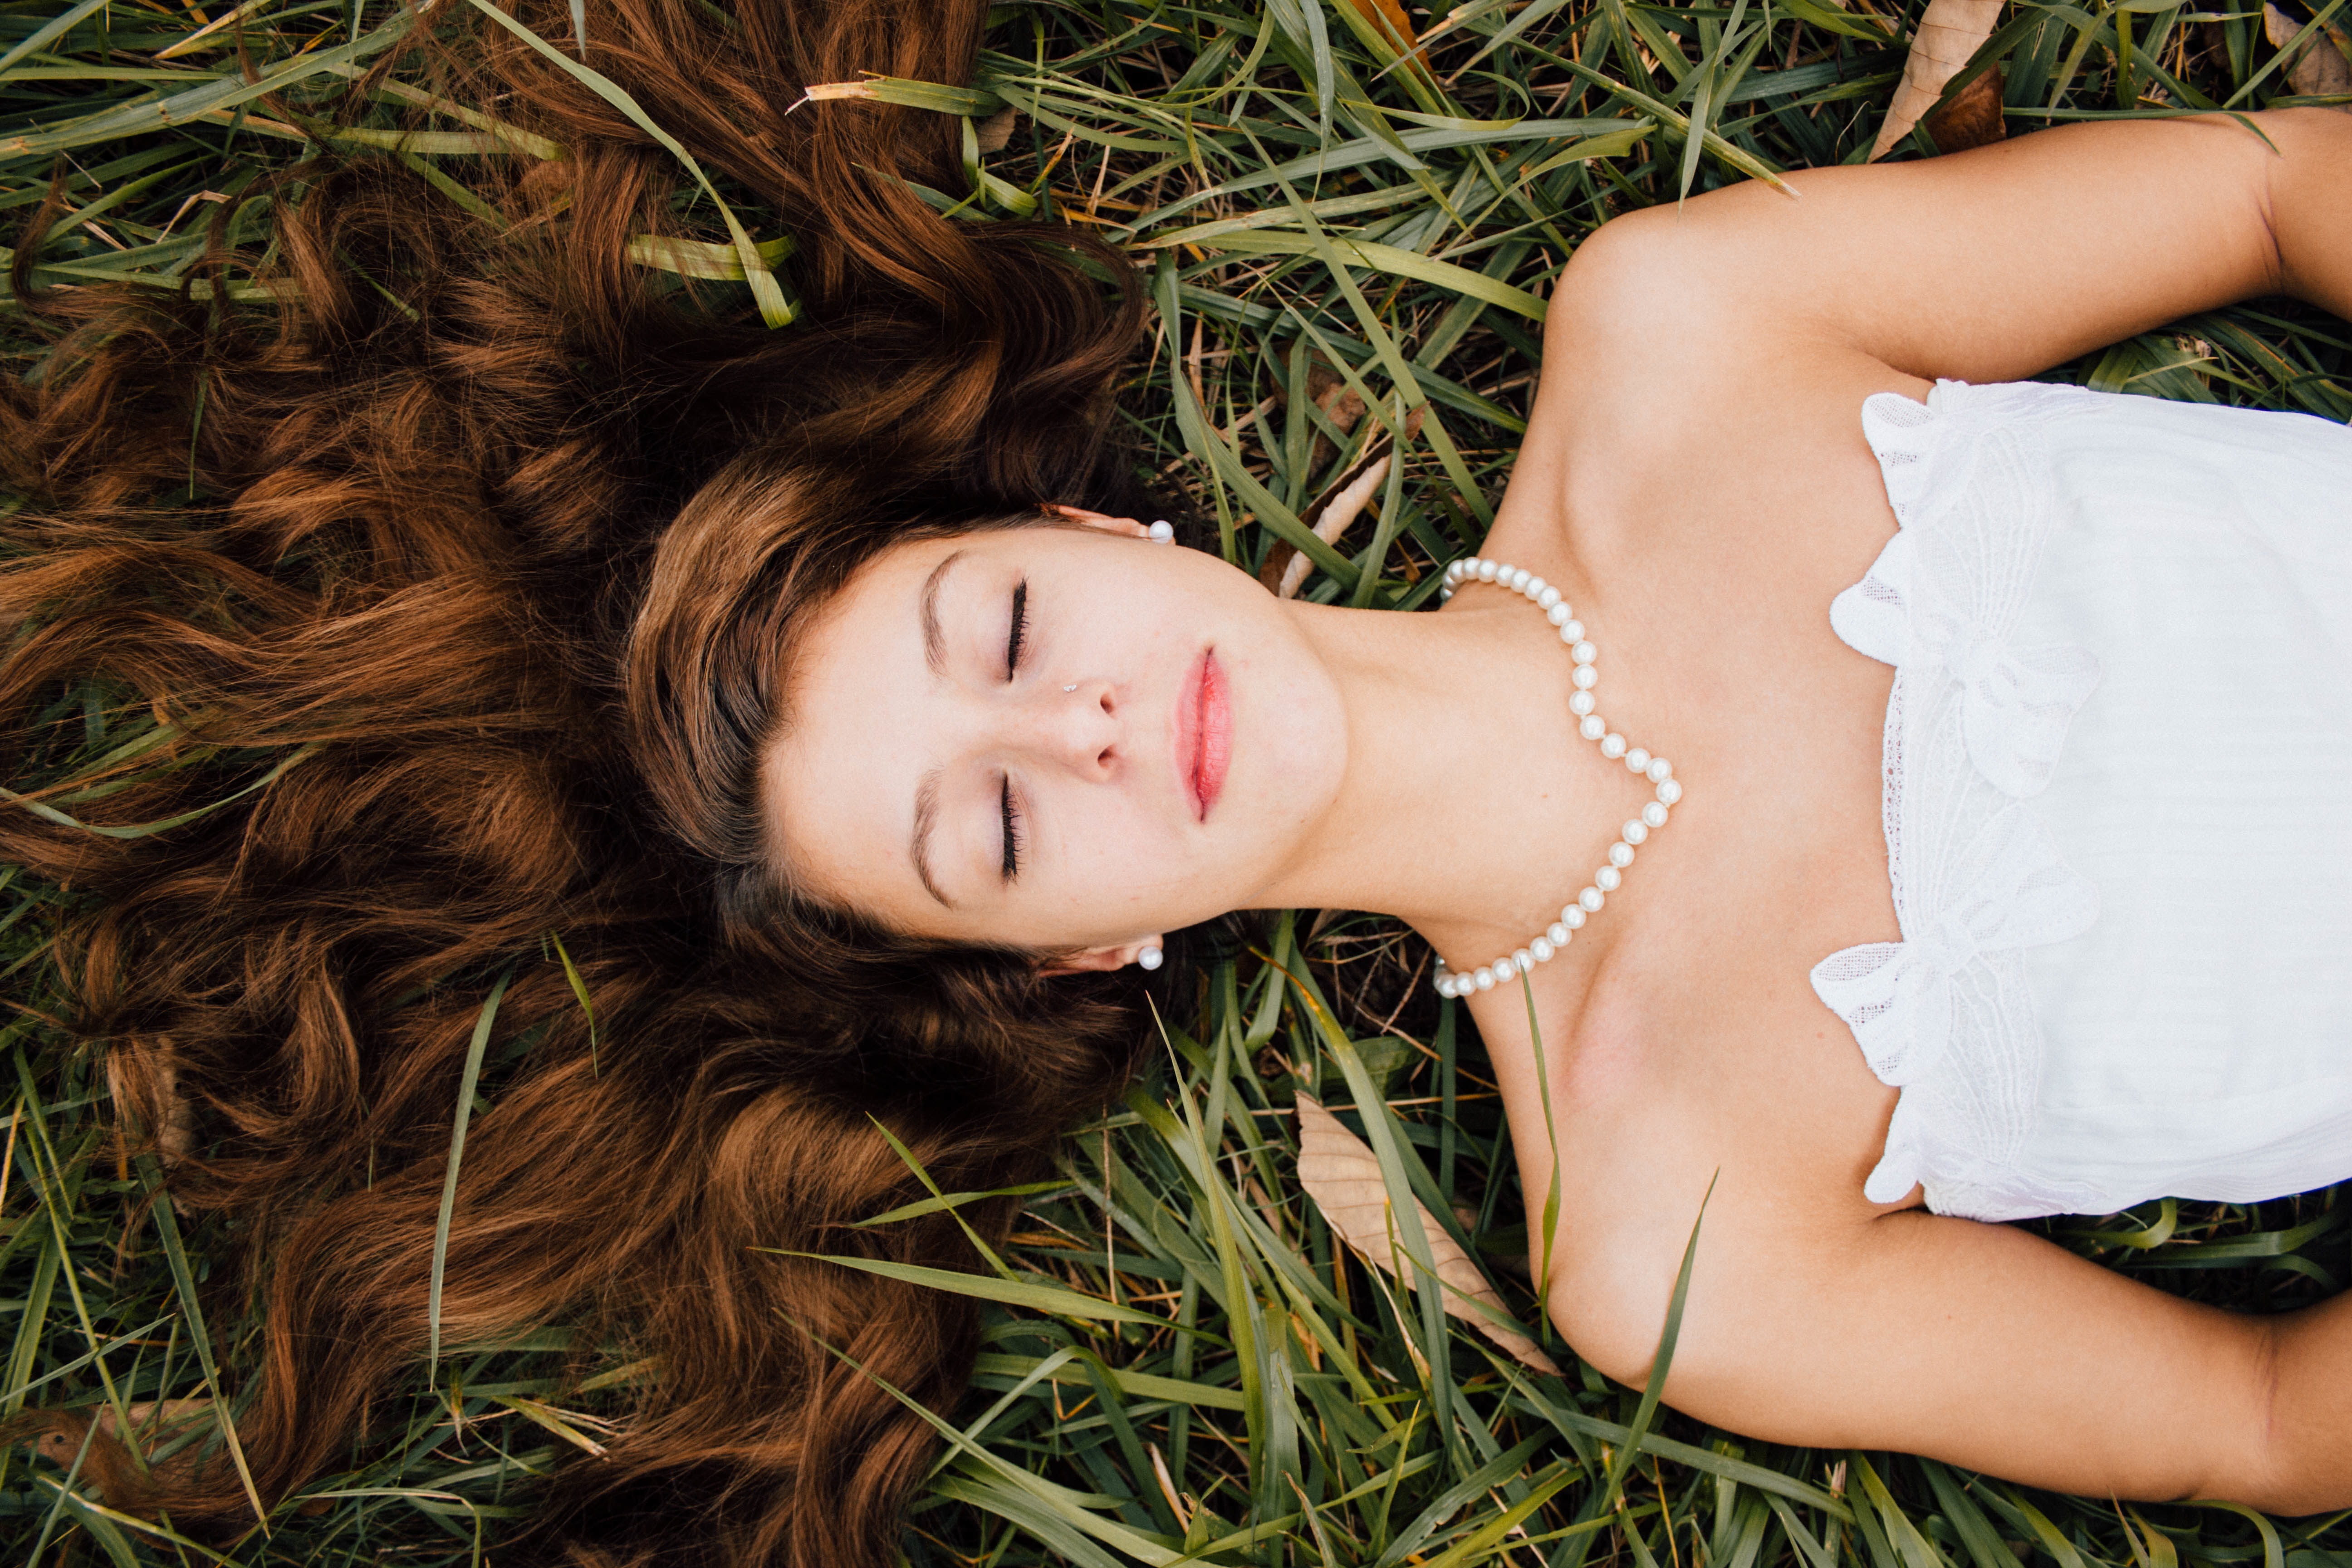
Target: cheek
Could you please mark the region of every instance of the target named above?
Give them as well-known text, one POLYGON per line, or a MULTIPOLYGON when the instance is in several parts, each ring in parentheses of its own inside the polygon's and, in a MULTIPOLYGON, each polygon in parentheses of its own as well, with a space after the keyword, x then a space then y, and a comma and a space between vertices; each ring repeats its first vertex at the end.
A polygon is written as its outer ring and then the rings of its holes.
POLYGON ((1084 791, 1069 801, 1064 814, 1059 858, 1075 887, 1068 890, 1076 899, 1110 900, 1151 897, 1181 885, 1200 868, 1200 856, 1168 818, 1121 790, 1084 791))

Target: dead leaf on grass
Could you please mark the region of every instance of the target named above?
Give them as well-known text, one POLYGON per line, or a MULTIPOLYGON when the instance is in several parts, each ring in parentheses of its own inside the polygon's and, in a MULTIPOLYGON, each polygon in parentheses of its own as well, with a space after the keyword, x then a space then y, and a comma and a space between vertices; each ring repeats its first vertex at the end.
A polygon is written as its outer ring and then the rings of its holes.
MULTIPOLYGON (((148 1439, 151 1447, 167 1436, 173 1435, 183 1423, 208 1410, 209 1400, 200 1398, 134 1403, 126 1406, 134 1431, 148 1439)), ((81 1430, 58 1427, 41 1432, 34 1443, 41 1456, 60 1466, 72 1467, 82 1447, 81 1430)), ((100 1407, 93 1422, 100 1437, 112 1438, 118 1435, 114 1409, 110 1405, 100 1407)))
POLYGON ((1003 152, 1008 144, 1017 124, 1017 114, 1015 110, 1009 106, 974 125, 978 150, 984 155, 992 155, 1003 152))
MULTIPOLYGON (((1340 1239, 1370 1263, 1417 1289, 1419 1270, 1399 1245, 1391 1209, 1375 1153, 1317 1101, 1302 1092, 1297 1098, 1300 1133, 1299 1182, 1340 1239)), ((1509 1310, 1480 1268, 1418 1201, 1410 1218, 1423 1226, 1444 1291, 1444 1310, 1467 1321, 1525 1366, 1557 1376, 1557 1364, 1525 1333, 1495 1321, 1468 1304, 1475 1300, 1507 1317, 1509 1310)))
MULTIPOLYGON (((1415 49, 1415 31, 1400 0, 1349 0, 1351 8, 1361 16, 1401 55, 1415 49)), ((1412 55, 1413 68, 1425 77, 1431 74, 1427 63, 1417 52, 1412 55)))
MULTIPOLYGON (((1874 162, 1893 149, 1937 103, 1951 78, 1962 69, 1991 34, 1999 19, 2002 0, 1929 0, 1913 37, 1901 81, 1870 154, 1874 162)), ((1948 142, 1937 123, 1929 125, 1939 148, 1948 153, 2000 138, 2000 88, 1996 71, 1989 71, 1973 82, 1937 121, 1948 122, 1971 95, 1991 94, 1990 117, 1982 103, 1972 103, 1962 121, 1951 124, 1953 141, 1948 142), (1979 140, 1962 139, 1972 132, 1979 140)))
MULTIPOLYGON (((2285 81, 2293 93, 2306 96, 2332 96, 2352 92, 2352 37, 2332 24, 2325 24, 2307 39, 2285 67, 2285 81)), ((2264 5, 2264 34, 2273 47, 2284 49, 2292 43, 2304 26, 2275 5, 2264 5)), ((2352 112, 2352 105, 2336 106, 2352 112)))
MULTIPOLYGON (((1327 543, 1335 543, 1384 481, 1391 465, 1392 453, 1383 453, 1340 489, 1323 506, 1313 526, 1313 531, 1327 543)), ((1312 559, 1293 549, 1282 571, 1276 596, 1286 599, 1294 596, 1313 568, 1312 559)))

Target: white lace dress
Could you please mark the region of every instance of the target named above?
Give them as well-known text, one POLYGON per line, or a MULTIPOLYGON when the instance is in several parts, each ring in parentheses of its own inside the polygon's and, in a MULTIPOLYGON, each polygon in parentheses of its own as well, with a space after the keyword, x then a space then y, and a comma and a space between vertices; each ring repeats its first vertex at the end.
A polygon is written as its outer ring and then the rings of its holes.
POLYGON ((1877 1077, 1902 1090, 1867 1196, 1896 1202, 1919 1182, 1935 1211, 1990 1220, 2114 1210, 2157 1196, 2244 1201, 2352 1178, 2352 432, 2323 420, 2029 384, 1977 386, 1944 382, 1925 405, 1892 394, 1868 398, 1862 417, 1901 527, 1863 581, 1835 598, 1830 618, 1843 641, 1897 668, 1884 730, 1884 822, 1901 942, 1846 948, 1813 969, 1815 991, 1850 1026, 1877 1077))

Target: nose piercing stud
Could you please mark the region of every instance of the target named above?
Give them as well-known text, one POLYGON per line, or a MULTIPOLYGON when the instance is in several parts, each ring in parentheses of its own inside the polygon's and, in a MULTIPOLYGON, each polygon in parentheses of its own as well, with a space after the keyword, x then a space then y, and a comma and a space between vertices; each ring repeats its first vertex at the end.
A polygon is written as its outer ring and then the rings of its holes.
POLYGON ((1075 692, 1077 688, 1076 683, 1064 685, 1063 690, 1066 693, 1075 692))
POLYGON ((1163 962, 1163 952, 1158 945, 1145 945, 1138 952, 1136 963, 1145 971, 1155 971, 1160 967, 1163 962))
POLYGON ((1174 537, 1174 531, 1171 524, 1164 520, 1152 521, 1148 530, 1148 536, 1153 542, 1159 543, 1172 543, 1174 537))

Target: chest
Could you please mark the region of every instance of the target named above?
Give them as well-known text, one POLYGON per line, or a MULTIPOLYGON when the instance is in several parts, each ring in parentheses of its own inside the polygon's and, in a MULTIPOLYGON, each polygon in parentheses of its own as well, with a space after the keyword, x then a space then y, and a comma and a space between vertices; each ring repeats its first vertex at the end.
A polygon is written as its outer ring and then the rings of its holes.
MULTIPOLYGON (((1575 507, 1562 504, 1549 544, 1563 571, 1580 574, 1585 618, 1608 656, 1604 687, 1612 722, 1672 753, 1686 795, 1595 926, 1612 924, 1581 971, 1543 974, 1532 1032, 1519 999, 1482 997, 1475 1009, 1496 1059, 1515 1127, 1543 1128, 1547 1099, 1570 1208, 1622 1214, 1719 1171, 1830 1205, 1857 1205, 1895 1098, 1871 1073, 1847 1028, 1811 992, 1811 966, 1841 947, 1896 938, 1881 813, 1883 734, 1891 671, 1841 643, 1828 623, 1829 602, 1865 572, 1895 526, 1869 451, 1827 440, 1775 466, 1698 465, 1672 483, 1625 492, 1605 521, 1580 529, 1575 507)), ((1547 548, 1542 529, 1530 525, 1507 548, 1527 556, 1547 548)))

